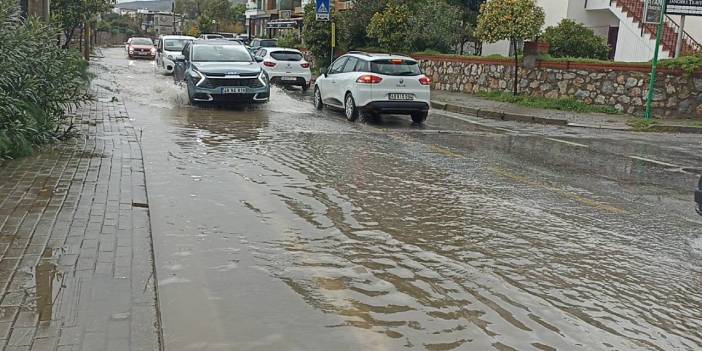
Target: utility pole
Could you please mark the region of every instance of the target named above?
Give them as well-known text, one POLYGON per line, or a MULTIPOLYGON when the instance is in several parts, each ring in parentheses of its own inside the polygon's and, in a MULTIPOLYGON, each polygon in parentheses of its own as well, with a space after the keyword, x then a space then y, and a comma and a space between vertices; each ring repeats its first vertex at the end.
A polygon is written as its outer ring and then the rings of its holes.
POLYGON ((675 58, 679 58, 681 56, 682 52, 683 41, 685 32, 685 30, 684 32, 686 16, 685 15, 681 15, 679 27, 679 31, 676 44, 675 53, 675 58))
POLYGON ((175 5, 175 0, 174 0, 172 4, 172 9, 173 27, 172 34, 177 34, 176 26, 176 22, 175 5))
POLYGON ((667 7, 667 0, 662 0, 662 6, 656 33, 656 41, 651 73, 649 81, 649 85, 647 97, 646 108, 644 116, 645 120, 651 120, 653 116, 652 113, 652 104, 654 96, 655 83, 656 79, 659 52, 664 26, 664 20, 666 15, 667 7))

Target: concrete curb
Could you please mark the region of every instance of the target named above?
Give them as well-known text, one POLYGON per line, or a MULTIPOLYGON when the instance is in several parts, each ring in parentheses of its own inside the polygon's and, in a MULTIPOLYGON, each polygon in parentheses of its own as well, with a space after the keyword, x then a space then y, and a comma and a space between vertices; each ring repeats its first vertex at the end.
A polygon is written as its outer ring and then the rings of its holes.
POLYGON ((568 120, 547 118, 528 115, 515 114, 498 111, 474 108, 446 103, 434 100, 432 100, 431 103, 432 108, 466 115, 481 118, 529 123, 549 125, 553 125, 568 126, 568 120))
POLYGON ((508 113, 493 110, 481 109, 447 103, 432 99, 431 104, 432 108, 479 118, 527 123, 585 128, 611 130, 635 132, 650 132, 675 133, 702 134, 702 127, 666 125, 656 125, 649 127, 644 130, 637 130, 628 127, 593 125, 570 123, 564 119, 547 118, 529 115, 508 113))

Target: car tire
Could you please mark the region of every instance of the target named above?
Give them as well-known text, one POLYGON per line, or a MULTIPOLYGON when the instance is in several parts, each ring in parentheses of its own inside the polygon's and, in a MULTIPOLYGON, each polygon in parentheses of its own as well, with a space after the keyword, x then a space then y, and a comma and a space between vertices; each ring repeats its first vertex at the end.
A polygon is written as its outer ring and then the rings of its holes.
POLYGON ((322 101, 321 92, 319 88, 317 87, 315 87, 314 92, 314 96, 313 100, 315 108, 318 110, 322 110, 324 106, 324 105, 322 101))
POLYGON ((188 99, 191 106, 195 106, 199 103, 198 102, 194 100, 192 91, 191 90, 190 86, 186 81, 188 99))
POLYGON ((353 122, 354 121, 358 119, 359 113, 359 112, 355 104, 355 101, 351 93, 347 93, 345 97, 345 101, 344 108, 346 119, 353 122))
POLYGON ((302 91, 305 92, 309 89, 309 84, 305 83, 304 82, 301 86, 302 91))
POLYGON ((417 124, 420 124, 426 121, 428 114, 428 112, 424 111, 426 112, 417 112, 412 114, 411 117, 413 122, 417 124))

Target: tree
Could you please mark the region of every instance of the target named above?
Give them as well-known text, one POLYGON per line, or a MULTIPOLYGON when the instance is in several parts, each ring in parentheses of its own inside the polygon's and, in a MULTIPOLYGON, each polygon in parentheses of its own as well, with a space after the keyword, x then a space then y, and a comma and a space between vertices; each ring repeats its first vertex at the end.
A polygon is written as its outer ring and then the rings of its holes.
POLYGON ((373 47, 378 45, 377 41, 373 38, 369 38, 367 34, 367 28, 370 23, 372 18, 375 13, 383 11, 386 0, 353 0, 353 6, 349 9, 338 14, 339 23, 336 25, 343 26, 348 29, 349 43, 350 47, 354 48, 373 47))
POLYGON ((383 12, 374 14, 368 27, 368 36, 377 40, 381 48, 391 51, 402 51, 406 52, 411 50, 413 26, 412 21, 412 13, 408 5, 401 3, 396 0, 390 0, 383 12))
POLYGON ((463 55, 465 44, 472 41, 474 45, 474 55, 480 55, 481 49, 481 45, 480 40, 476 37, 475 32, 478 14, 481 6, 486 0, 447 0, 447 3, 456 7, 459 9, 460 26, 457 32, 459 48, 459 54, 463 55))
POLYGON ((453 52, 455 47, 460 42, 461 20, 461 9, 448 3, 443 0, 414 0, 410 8, 412 13, 410 21, 413 29, 410 34, 411 44, 409 49, 413 51, 435 50, 443 53, 453 52))
MULTIPOLYGON (((303 22, 303 36, 304 44, 313 55, 318 66, 322 72, 332 60, 331 53, 331 25, 329 22, 317 21, 314 3, 313 1, 305 7, 303 22)), ((346 50, 348 47, 348 30, 342 25, 336 25, 336 45, 337 50, 346 50)), ((337 21, 337 16, 335 12, 332 16, 332 21, 337 21)))
POLYGON ((534 0, 490 0, 481 5, 476 34, 481 40, 492 43, 502 40, 510 40, 513 46, 514 52, 514 71, 513 94, 517 96, 518 82, 518 70, 519 62, 517 52, 517 42, 521 40, 533 39, 538 36, 545 20, 545 14, 543 8, 539 7, 534 0))
POLYGON ((86 23, 90 23, 94 19, 96 15, 104 13, 110 10, 114 6, 115 0, 55 0, 50 2, 50 10, 53 20, 62 30, 66 39, 65 48, 69 46, 76 29, 84 27, 86 23))
POLYGON ((604 60, 608 59, 610 49, 604 38, 598 36, 590 29, 581 24, 569 19, 564 19, 556 26, 552 26, 545 29, 542 39, 550 44, 549 54, 555 57, 565 57, 588 58, 604 60))

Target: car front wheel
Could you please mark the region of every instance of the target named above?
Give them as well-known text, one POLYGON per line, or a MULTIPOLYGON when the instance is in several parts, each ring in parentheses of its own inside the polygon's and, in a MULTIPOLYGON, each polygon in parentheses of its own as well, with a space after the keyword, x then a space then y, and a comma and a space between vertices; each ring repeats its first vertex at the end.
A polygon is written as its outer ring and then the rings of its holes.
POLYGON ((345 113, 347 120, 351 121, 355 121, 358 117, 359 113, 357 108, 356 107, 355 102, 351 93, 347 93, 346 97, 345 98, 345 113))
POLYGON ((321 93, 320 89, 317 87, 315 87, 314 92, 314 105, 317 110, 322 110, 323 108, 323 104, 322 100, 321 93))

